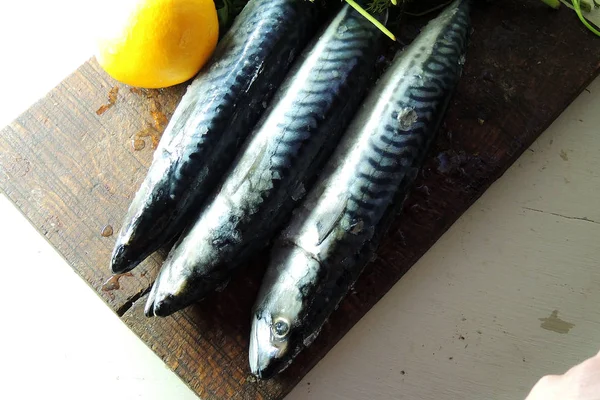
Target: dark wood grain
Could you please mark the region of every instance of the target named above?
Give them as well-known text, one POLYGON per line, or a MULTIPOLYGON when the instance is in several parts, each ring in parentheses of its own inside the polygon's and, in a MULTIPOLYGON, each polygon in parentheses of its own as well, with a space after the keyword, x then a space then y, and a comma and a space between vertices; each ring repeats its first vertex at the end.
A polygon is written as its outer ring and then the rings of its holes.
MULTIPOLYGON (((159 134, 185 89, 184 85, 164 90, 143 91, 129 88, 108 78, 91 59, 0 133, 0 188, 116 313, 203 399, 274 399, 283 397, 327 352, 347 332, 481 194, 494 182, 600 71, 600 41, 587 32, 566 8, 558 12, 548 11, 539 1, 510 0, 478 3, 473 13, 474 30, 463 77, 436 143, 412 193, 384 239, 376 260, 370 264, 354 290, 340 306, 311 348, 300 354, 295 363, 277 379, 258 383, 248 375, 247 357, 250 310, 265 263, 265 255, 258 255, 242 273, 238 274, 224 291, 172 317, 148 319, 142 313, 145 294, 163 257, 157 253, 114 285, 103 285, 110 277, 108 262, 115 236, 101 236, 104 227, 110 224, 115 232, 152 158, 152 139, 144 133, 159 134), (142 131, 141 138, 146 147, 135 151, 131 141, 142 131), (109 106, 109 93, 118 91, 115 103, 109 106)), ((409 22, 401 28, 406 37, 417 31, 409 22)))

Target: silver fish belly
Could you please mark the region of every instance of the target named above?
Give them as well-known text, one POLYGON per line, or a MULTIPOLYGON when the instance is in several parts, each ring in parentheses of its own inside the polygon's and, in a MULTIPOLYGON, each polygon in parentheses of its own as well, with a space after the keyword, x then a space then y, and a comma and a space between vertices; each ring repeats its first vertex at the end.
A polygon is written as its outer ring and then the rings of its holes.
POLYGON ((309 187, 364 97, 368 79, 374 71, 382 36, 378 29, 349 6, 344 6, 300 58, 276 95, 264 118, 260 121, 233 165, 219 190, 210 201, 193 226, 173 248, 157 278, 147 304, 146 314, 162 316, 168 315, 204 297, 226 282, 234 270, 256 251, 265 246, 287 218, 295 205, 305 195, 305 187, 309 187))
POLYGON ((153 162, 125 217, 112 254, 111 268, 114 273, 122 273, 130 270, 181 232, 198 211, 199 207, 215 187, 233 160, 237 149, 259 118, 262 112, 299 52, 308 42, 320 24, 320 13, 315 4, 302 0, 250 0, 218 45, 210 61, 190 85, 173 115, 154 154, 153 162))
POLYGON ((457 0, 426 26, 414 42, 398 55, 364 103, 320 177, 274 245, 270 262, 254 307, 249 357, 251 371, 260 378, 267 378, 285 369, 302 349, 311 344, 327 319, 350 289, 370 259, 389 221, 389 214, 402 204, 444 116, 445 110, 459 79, 466 51, 469 26, 469 3, 464 0, 457 0))

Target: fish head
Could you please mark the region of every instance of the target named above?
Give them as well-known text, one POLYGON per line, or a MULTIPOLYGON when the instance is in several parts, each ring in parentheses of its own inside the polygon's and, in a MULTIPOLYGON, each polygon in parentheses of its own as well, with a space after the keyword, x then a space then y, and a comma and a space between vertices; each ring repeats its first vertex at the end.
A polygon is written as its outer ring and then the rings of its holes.
POLYGON ((305 346, 305 338, 312 335, 311 324, 305 322, 310 314, 311 298, 311 291, 316 287, 318 274, 321 268, 319 262, 300 248, 290 247, 276 247, 272 256, 272 260, 267 271, 252 314, 252 326, 250 339, 249 362, 252 373, 262 379, 267 379, 285 369, 305 346))
POLYGON ((219 290, 227 284, 230 275, 228 269, 214 267, 208 256, 202 258, 194 254, 188 254, 195 251, 195 246, 180 246, 176 245, 165 261, 156 279, 150 296, 147 301, 146 314, 162 317, 168 316, 203 299, 215 291, 219 290))
POLYGON ((267 379, 284 369, 291 360, 290 353, 290 337, 292 332, 290 322, 281 316, 274 319, 266 313, 264 317, 260 317, 255 314, 253 318, 253 323, 250 343, 249 360, 252 373, 262 379, 267 379))

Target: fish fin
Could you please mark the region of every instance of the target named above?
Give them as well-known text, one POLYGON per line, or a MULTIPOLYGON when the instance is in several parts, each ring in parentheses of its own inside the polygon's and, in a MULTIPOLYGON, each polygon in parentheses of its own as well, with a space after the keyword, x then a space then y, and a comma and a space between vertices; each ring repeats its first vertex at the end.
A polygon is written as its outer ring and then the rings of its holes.
MULTIPOLYGON (((238 191, 246 181, 250 182, 251 176, 256 173, 260 166, 263 161, 267 148, 267 147, 263 142, 259 145, 261 149, 259 150, 251 164, 247 166, 245 172, 238 177, 237 182, 232 185, 233 188, 232 193, 234 193, 238 191)), ((250 143, 249 147, 246 149, 250 149, 254 143, 250 143)))
POLYGON ((321 215, 325 216, 317 223, 318 241, 317 245, 321 245, 331 233, 342 218, 346 209, 348 197, 344 195, 336 197, 335 201, 328 203, 326 209, 321 215))

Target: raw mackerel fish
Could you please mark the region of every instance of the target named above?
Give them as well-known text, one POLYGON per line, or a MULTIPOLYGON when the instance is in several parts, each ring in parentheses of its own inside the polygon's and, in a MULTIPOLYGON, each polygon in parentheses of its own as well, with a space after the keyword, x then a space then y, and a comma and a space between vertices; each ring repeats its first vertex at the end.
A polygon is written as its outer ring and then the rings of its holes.
POLYGON ((277 93, 272 103, 244 146, 220 188, 211 199, 193 226, 182 237, 169 254, 151 290, 146 309, 146 315, 166 316, 202 298, 225 284, 233 272, 258 250, 265 247, 287 219, 295 206, 315 179, 366 94, 369 78, 373 76, 383 37, 378 28, 349 6, 344 6, 301 56, 277 93))
POLYGON ((362 106, 316 184, 295 212, 291 222, 278 238, 254 308, 250 343, 249 360, 252 373, 261 378, 267 378, 285 369, 300 351, 311 344, 328 318, 351 288, 372 256, 380 238, 384 234, 392 214, 401 206, 420 168, 442 120, 461 73, 466 51, 469 26, 469 1, 457 0, 427 25, 411 45, 398 55, 362 106))
POLYGON ((320 11, 316 5, 306 0, 250 0, 218 45, 209 63, 199 74, 188 88, 170 121, 155 152, 152 164, 126 215, 112 254, 111 268, 114 273, 122 273, 130 270, 181 232, 197 214, 203 202, 214 189, 235 157, 236 150, 255 125, 296 56, 314 35, 315 30, 321 25, 320 11))

